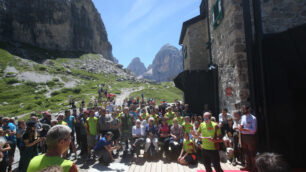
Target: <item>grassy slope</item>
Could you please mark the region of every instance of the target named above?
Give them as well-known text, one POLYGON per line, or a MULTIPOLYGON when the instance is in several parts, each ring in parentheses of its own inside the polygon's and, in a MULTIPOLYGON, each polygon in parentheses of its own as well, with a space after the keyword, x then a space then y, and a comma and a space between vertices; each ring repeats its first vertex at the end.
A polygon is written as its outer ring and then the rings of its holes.
MULTIPOLYGON (((145 97, 155 98, 159 104, 163 98, 172 103, 174 99, 181 99, 182 95, 181 91, 174 87, 172 83, 153 84, 139 83, 133 83, 129 81, 116 82, 117 77, 109 74, 97 74, 91 73, 81 70, 71 69, 72 74, 68 76, 67 75, 62 63, 68 60, 64 58, 59 58, 53 61, 55 65, 51 67, 45 65, 37 64, 33 68, 20 64, 20 59, 16 59, 13 55, 2 49, 0 49, 0 77, 2 77, 0 80, 0 116, 16 116, 27 113, 41 111, 50 110, 53 112, 57 112, 66 109, 68 106, 68 100, 70 97, 79 102, 83 100, 88 103, 92 96, 96 96, 97 94, 98 85, 105 83, 111 87, 109 91, 116 94, 120 94, 120 90, 123 88, 134 88, 142 86, 146 89, 132 94, 139 97, 141 93, 144 93, 145 97), (20 71, 32 71, 54 75, 62 75, 61 79, 65 81, 72 77, 81 81, 82 84, 79 85, 74 88, 62 88, 63 84, 57 80, 50 81, 46 83, 37 83, 18 81, 17 78, 4 78, 4 71, 7 66, 13 66, 20 71), (45 95, 47 86, 51 88, 57 88, 61 90, 50 93, 52 95, 49 99, 45 95), (17 86, 13 86, 14 83, 21 83, 17 86), (9 104, 2 104, 6 102, 9 104), (91 78, 89 79, 83 79, 85 78, 91 78)), ((87 54, 87 58, 96 58, 98 57, 92 54, 87 54)), ((84 59, 84 56, 79 57, 84 59)))
POLYGON ((163 82, 163 83, 156 85, 151 85, 150 88, 146 88, 143 90, 136 92, 132 93, 131 97, 132 96, 137 97, 142 95, 140 94, 144 94, 144 97, 148 98, 152 98, 155 99, 157 104, 160 104, 162 100, 166 100, 168 102, 174 102, 175 99, 181 100, 182 98, 182 92, 177 88, 170 82, 163 82))

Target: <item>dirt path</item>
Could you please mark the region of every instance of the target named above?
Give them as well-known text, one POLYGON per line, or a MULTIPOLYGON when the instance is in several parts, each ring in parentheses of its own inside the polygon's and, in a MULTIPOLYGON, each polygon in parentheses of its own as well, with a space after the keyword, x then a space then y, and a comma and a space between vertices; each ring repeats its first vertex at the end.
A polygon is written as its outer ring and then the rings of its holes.
POLYGON ((119 106, 121 106, 123 104, 124 100, 124 99, 128 98, 131 93, 139 91, 144 89, 144 87, 140 87, 138 88, 125 88, 121 89, 121 94, 117 95, 116 97, 115 104, 119 106))

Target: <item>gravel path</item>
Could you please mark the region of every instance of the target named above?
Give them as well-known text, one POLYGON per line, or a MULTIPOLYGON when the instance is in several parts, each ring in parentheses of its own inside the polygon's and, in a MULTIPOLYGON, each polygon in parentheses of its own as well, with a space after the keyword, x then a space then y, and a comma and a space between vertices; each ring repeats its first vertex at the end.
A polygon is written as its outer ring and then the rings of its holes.
POLYGON ((115 103, 116 105, 120 105, 121 106, 126 98, 128 98, 131 93, 143 90, 144 88, 145 87, 141 87, 137 88, 125 88, 121 89, 121 94, 116 96, 116 100, 115 103))

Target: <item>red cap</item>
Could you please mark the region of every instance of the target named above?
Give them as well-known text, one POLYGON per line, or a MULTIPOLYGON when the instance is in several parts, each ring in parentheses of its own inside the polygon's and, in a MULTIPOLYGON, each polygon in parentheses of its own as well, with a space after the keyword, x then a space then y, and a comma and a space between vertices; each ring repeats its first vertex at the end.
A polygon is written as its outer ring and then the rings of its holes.
POLYGON ((85 114, 89 114, 89 111, 87 110, 84 111, 85 114))
POLYGON ((43 114, 49 115, 50 113, 47 111, 46 110, 43 114))

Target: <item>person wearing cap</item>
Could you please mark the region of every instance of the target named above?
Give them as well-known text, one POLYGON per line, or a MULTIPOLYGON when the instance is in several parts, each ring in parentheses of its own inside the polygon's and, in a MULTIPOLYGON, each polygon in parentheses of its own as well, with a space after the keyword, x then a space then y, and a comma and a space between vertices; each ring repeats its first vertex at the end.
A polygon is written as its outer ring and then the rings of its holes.
POLYGON ((49 130, 46 137, 46 142, 48 149, 47 153, 36 156, 31 160, 27 169, 27 172, 36 172, 51 166, 56 166, 56 165, 60 166, 63 170, 63 172, 77 172, 78 170, 76 166, 72 161, 61 158, 62 154, 68 150, 71 140, 71 130, 68 126, 62 125, 56 125, 49 130))
POLYGON ((6 138, 11 148, 9 152, 8 153, 8 171, 11 171, 12 169, 12 164, 14 160, 14 156, 17 142, 16 133, 17 128, 16 127, 14 123, 9 122, 9 118, 5 117, 2 120, 2 127, 5 133, 6 138))
POLYGON ((112 155, 112 151, 113 151, 120 148, 120 146, 119 145, 115 146, 113 146, 112 141, 113 133, 109 131, 105 135, 105 137, 102 137, 97 143, 94 148, 94 154, 98 157, 100 162, 107 166, 109 165, 109 163, 114 161, 114 159, 112 155))
POLYGON ((145 140, 145 133, 144 128, 141 124, 141 122, 138 118, 136 121, 136 124, 137 125, 133 126, 132 131, 132 136, 134 141, 133 144, 133 153, 134 151, 137 155, 138 157, 139 153, 139 149, 140 151, 139 147, 144 144, 145 140))
POLYGON ((21 150, 20 161, 21 166, 19 170, 19 171, 24 172, 26 172, 28 165, 30 161, 34 156, 38 155, 38 151, 37 144, 41 142, 46 139, 43 137, 37 137, 36 127, 36 123, 35 122, 30 120, 26 123, 27 127, 25 132, 22 138, 22 140, 24 147, 22 151, 21 150))

